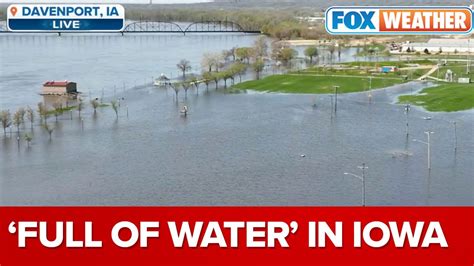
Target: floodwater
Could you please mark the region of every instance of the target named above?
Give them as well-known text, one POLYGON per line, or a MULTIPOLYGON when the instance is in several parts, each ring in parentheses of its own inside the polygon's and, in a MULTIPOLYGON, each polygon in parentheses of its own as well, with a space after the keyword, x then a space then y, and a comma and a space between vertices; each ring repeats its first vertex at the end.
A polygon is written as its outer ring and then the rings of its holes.
MULTIPOLYGON (((203 85, 197 94, 195 89, 189 90, 186 100, 182 91, 176 104, 173 91, 147 86, 158 73, 176 73, 175 64, 182 58, 188 58, 197 69, 203 52, 251 44, 256 37, 235 35, 213 36, 153 36, 70 36, 58 38, 53 36, 12 36, 0 38, 1 64, 0 90, 2 109, 33 104, 39 100, 38 92, 41 82, 48 79, 67 79, 77 81, 85 95, 100 96, 103 87, 107 98, 123 97, 117 120, 111 107, 99 108, 97 114, 88 106, 79 119, 77 111, 65 114, 56 124, 54 116, 48 122, 55 127, 52 138, 36 123, 33 129, 34 137, 30 148, 23 139, 18 145, 15 131, 6 137, 0 136, 0 204, 5 205, 353 205, 360 205, 362 200, 362 181, 343 173, 363 174, 357 167, 366 162, 366 205, 474 205, 473 146, 474 125, 473 112, 445 113, 429 113, 414 107, 409 113, 409 137, 406 136, 406 117, 402 106, 394 104, 397 95, 410 93, 430 84, 411 83, 375 91, 370 105, 366 93, 338 95, 337 114, 332 111, 334 105, 329 95, 302 95, 249 93, 231 94, 212 86, 208 93, 203 85), (427 170, 427 146, 412 139, 426 140, 426 130, 435 132, 432 136, 432 170, 427 170), (180 109, 186 103, 190 111, 187 117, 180 115, 180 109), (456 135, 452 121, 457 121, 456 135)), ((21 131, 30 132, 28 122, 21 131)))

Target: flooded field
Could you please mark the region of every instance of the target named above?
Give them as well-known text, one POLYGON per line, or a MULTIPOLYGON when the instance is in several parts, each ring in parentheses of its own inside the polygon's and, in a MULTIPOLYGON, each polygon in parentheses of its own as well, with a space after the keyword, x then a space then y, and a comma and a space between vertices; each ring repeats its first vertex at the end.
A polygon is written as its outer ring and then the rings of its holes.
MULTIPOLYGON (((428 113, 414 107, 409 114, 410 136, 406 137, 406 117, 402 106, 393 104, 398 94, 411 92, 430 84, 410 83, 374 92, 373 102, 369 105, 366 93, 339 95, 337 114, 333 112, 333 104, 329 95, 299 95, 250 93, 230 94, 213 88, 207 93, 203 85, 198 93, 191 89, 186 100, 182 91, 176 104, 173 91, 150 86, 151 79, 163 72, 177 75, 176 64, 181 58, 189 59, 198 73, 202 53, 252 44, 256 36, 171 36, 70 36, 59 39, 51 36, 1 37, 0 42, 0 109, 15 109, 20 106, 35 105, 41 99, 38 92, 43 81, 51 79, 75 80, 85 96, 99 97, 103 88, 107 98, 123 98, 117 119, 111 107, 102 107, 95 116, 91 107, 85 108, 79 120, 77 111, 63 115, 56 124, 54 117, 48 119, 55 128, 51 138, 37 123, 33 128, 34 136, 30 149, 22 139, 19 146, 15 134, 0 137, 0 203, 6 205, 361 205, 362 183, 343 172, 361 174, 357 166, 367 163, 367 205, 474 205, 473 129, 474 125, 473 112, 445 113, 428 113), (427 129, 435 132, 432 136, 432 170, 427 170, 427 147, 413 139, 424 140, 427 129), (185 103, 189 108, 189 116, 183 117, 179 110, 185 103), (455 135, 452 121, 458 122, 455 135)), ((349 52, 342 60, 350 60, 354 54, 349 52)), ((30 131, 28 124, 21 130, 30 131)))

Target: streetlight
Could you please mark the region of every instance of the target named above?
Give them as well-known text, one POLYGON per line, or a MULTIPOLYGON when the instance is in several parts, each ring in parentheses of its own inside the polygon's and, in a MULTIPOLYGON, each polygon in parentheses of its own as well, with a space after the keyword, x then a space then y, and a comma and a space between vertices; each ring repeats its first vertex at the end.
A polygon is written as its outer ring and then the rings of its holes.
POLYGON ((332 87, 334 87, 335 105, 334 106, 335 114, 337 111, 337 98, 339 86, 336 85, 332 87))
POLYGON ((427 153, 428 169, 431 170, 431 134, 435 133, 431 131, 425 131, 427 132, 423 132, 427 135, 427 142, 415 139, 413 139, 414 142, 418 142, 427 145, 427 153))
POLYGON ((363 189, 363 205, 365 208, 366 204, 366 189, 365 174, 365 170, 368 169, 368 168, 365 163, 362 163, 362 165, 357 167, 362 170, 362 176, 357 175, 352 173, 346 172, 345 171, 344 175, 349 175, 357 178, 362 181, 363 189))
POLYGON ((410 104, 406 104, 405 107, 406 120, 406 136, 409 136, 409 111, 411 110, 411 106, 410 104))
POLYGON ((469 57, 470 53, 470 39, 468 39, 468 49, 467 58, 466 71, 466 75, 469 75, 470 73, 470 55, 469 57))
POLYGON ((369 105, 372 101, 372 95, 371 91, 372 87, 372 76, 369 76, 369 91, 368 93, 369 105))
POLYGON ((455 153, 457 150, 457 122, 455 121, 453 121, 454 130, 455 146, 455 153))

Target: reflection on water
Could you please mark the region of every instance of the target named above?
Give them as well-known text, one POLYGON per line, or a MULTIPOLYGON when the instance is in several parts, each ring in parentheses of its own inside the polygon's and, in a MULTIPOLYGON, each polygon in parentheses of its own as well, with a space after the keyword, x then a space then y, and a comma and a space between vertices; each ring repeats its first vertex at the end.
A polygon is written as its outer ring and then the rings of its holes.
MULTIPOLYGON (((76 112, 72 121, 66 115, 56 126, 51 142, 46 133, 35 126, 35 138, 30 149, 22 140, 19 150, 14 137, 2 139, 2 204, 41 204, 182 205, 358 205, 361 201, 361 185, 359 181, 344 175, 346 171, 359 174, 357 166, 364 162, 369 166, 367 173, 367 205, 473 205, 472 155, 473 139, 472 113, 456 114, 435 114, 431 126, 423 118, 424 112, 417 110, 411 112, 410 138, 423 138, 427 126, 434 130, 432 151, 433 168, 430 175, 426 167, 426 146, 406 140, 404 107, 391 104, 393 90, 380 90, 373 94, 375 102, 369 105, 365 93, 340 96, 337 115, 331 115, 331 105, 329 96, 317 96, 315 109, 310 95, 251 94, 224 94, 218 91, 190 93, 185 103, 181 96, 178 106, 173 99, 173 93, 153 88, 127 92, 117 120, 110 107, 101 109, 95 116, 90 108, 82 114, 84 121, 83 128, 76 112), (459 149, 455 152, 451 125, 446 121, 459 120, 458 139, 459 149), (182 104, 189 105, 190 114, 185 118, 179 114, 182 104)), ((403 86, 395 91, 408 91, 412 84, 403 86)))
POLYGON ((153 77, 158 77, 162 72, 171 77, 176 77, 179 73, 176 65, 182 58, 190 61, 194 72, 200 73, 202 56, 205 52, 219 52, 224 49, 229 49, 235 46, 247 46, 252 45, 257 36, 253 35, 234 34, 212 35, 192 35, 184 36, 180 34, 161 35, 157 34, 151 35, 132 34, 123 36, 117 34, 103 35, 74 35, 70 34, 59 37, 54 35, 0 35, 0 109, 15 109, 19 106, 34 105, 41 100, 39 94, 43 82, 49 80, 68 80, 77 82, 79 91, 88 96, 99 97, 103 94, 111 96, 128 88, 151 84, 153 77))
MULTIPOLYGON (((26 204, 41 205, 340 205, 360 205, 362 189, 360 181, 342 174, 349 171, 360 175, 357 165, 367 163, 367 205, 474 205, 473 164, 473 112, 427 114, 414 107, 410 113, 410 137, 406 136, 404 106, 393 105, 396 95, 418 89, 427 84, 411 83, 374 92, 372 104, 368 103, 367 93, 339 95, 337 115, 332 112, 330 95, 243 94, 226 94, 219 90, 201 88, 199 95, 192 89, 185 100, 182 92, 176 105, 173 92, 147 86, 130 90, 114 89, 112 85, 155 73, 166 67, 172 72, 178 58, 183 57, 199 63, 199 56, 178 48, 171 55, 165 52, 164 47, 184 47, 190 40, 203 50, 229 48, 237 44, 251 43, 253 37, 223 37, 222 42, 203 36, 188 40, 181 36, 136 38, 94 37, 77 37, 51 40, 45 37, 15 37, 2 43, 2 48, 23 47, 36 43, 31 50, 44 52, 22 68, 19 63, 2 61, 9 71, 1 73, 2 104, 37 100, 32 94, 37 88, 27 86, 52 74, 74 76, 80 84, 89 84, 93 95, 100 94, 102 85, 118 97, 123 97, 117 120, 111 107, 100 107, 96 115, 90 107, 81 113, 83 120, 79 119, 77 111, 63 116, 58 124, 50 117, 50 123, 54 128, 51 142, 47 133, 37 125, 33 128, 35 136, 29 149, 23 139, 19 147, 14 135, 0 139, 0 203, 10 205, 26 204), (414 137, 423 140, 427 129, 434 131, 432 142, 432 169, 430 174, 426 168, 427 153, 425 145, 411 141, 414 137), (454 149, 454 136, 451 121, 457 121, 457 150, 454 149), (180 109, 185 103, 189 108, 188 117, 180 116, 180 109), (21 86, 20 97, 12 94, 17 90, 10 85, 21 86), (53 55, 63 58, 71 57, 70 66, 53 55), (55 53, 37 47, 53 47, 55 53), (56 43, 64 42, 73 52, 56 43), (423 116, 432 116, 432 121, 423 120, 423 116), (136 52, 130 56, 131 43, 136 52)), ((27 58, 18 54, 22 61, 27 58)))

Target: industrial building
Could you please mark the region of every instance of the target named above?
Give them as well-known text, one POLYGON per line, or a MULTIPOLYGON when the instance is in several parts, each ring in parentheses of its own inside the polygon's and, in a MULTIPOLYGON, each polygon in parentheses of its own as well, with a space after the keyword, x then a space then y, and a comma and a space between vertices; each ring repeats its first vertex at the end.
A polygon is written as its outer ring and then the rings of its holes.
POLYGON ((43 86, 41 94, 44 95, 60 95, 73 94, 77 94, 77 85, 75 82, 71 82, 66 80, 67 81, 48 81, 43 84, 43 86))
MULTIPOLYGON (((430 53, 470 53, 474 52, 474 41, 471 41, 471 39, 445 39, 438 38, 434 39, 431 39, 426 42, 418 42, 410 43, 408 42, 401 45, 399 51, 404 53, 409 52, 420 52, 422 53, 427 51, 430 53)), ((396 52, 395 50, 391 52, 396 52)))

